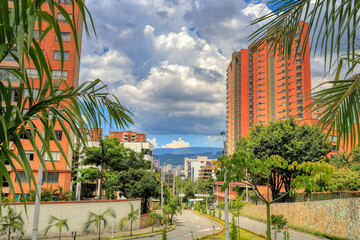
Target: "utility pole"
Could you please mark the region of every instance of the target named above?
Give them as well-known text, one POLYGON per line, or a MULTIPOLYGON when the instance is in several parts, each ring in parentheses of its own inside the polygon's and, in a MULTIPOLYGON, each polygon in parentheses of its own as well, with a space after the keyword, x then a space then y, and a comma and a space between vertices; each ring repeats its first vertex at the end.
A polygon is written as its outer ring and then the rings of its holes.
MULTIPOLYGON (((229 224, 228 207, 228 188, 226 188, 224 193, 225 201, 225 240, 229 240, 229 224)), ((223 131, 220 133, 223 137, 224 150, 223 155, 225 156, 227 155, 226 146, 226 144, 224 136, 225 136, 225 132, 223 131)), ((226 181, 227 170, 225 168, 224 181, 225 183, 226 181)))
POLYGON ((160 171, 161 187, 161 217, 164 218, 163 207, 163 197, 164 199, 163 192, 163 181, 164 181, 163 177, 163 173, 162 168, 159 169, 162 171, 160 171))

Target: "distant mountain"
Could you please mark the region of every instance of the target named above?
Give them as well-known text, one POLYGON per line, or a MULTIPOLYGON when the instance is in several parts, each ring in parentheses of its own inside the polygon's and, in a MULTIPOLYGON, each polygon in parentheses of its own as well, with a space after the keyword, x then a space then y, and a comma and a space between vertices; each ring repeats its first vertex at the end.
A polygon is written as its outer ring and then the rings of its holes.
POLYGON ((154 149, 154 153, 155 155, 170 154, 195 154, 208 153, 212 153, 214 154, 222 151, 222 148, 210 147, 190 147, 188 148, 162 148, 154 149))
POLYGON ((180 148, 174 149, 166 148, 158 149, 154 149, 154 159, 156 159, 156 157, 160 160, 160 164, 165 164, 168 160, 168 164, 175 165, 175 166, 180 165, 184 165, 184 161, 185 157, 190 158, 196 158, 199 156, 206 156, 210 159, 216 159, 220 157, 221 157, 222 152, 222 148, 200 147, 191 147, 189 148, 180 148))

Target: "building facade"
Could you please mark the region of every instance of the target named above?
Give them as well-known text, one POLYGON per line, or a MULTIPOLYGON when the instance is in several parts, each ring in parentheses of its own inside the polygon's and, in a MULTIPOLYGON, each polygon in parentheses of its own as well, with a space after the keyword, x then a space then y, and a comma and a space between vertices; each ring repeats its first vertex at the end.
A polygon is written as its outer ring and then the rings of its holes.
POLYGON ((122 142, 146 142, 147 135, 145 134, 140 134, 135 132, 129 131, 123 131, 121 132, 110 132, 109 135, 110 138, 116 138, 120 140, 122 142))
MULTIPOLYGON (((228 67, 227 75, 227 151, 231 154, 235 151, 236 143, 241 137, 246 137, 253 124, 265 124, 270 121, 294 117, 299 120, 308 119, 312 119, 312 115, 309 111, 303 114, 297 114, 303 109, 312 102, 307 96, 310 92, 311 88, 310 55, 309 44, 304 45, 306 31, 301 35, 297 32, 290 56, 275 51, 269 52, 272 43, 271 39, 261 46, 256 48, 250 45, 248 49, 242 49, 238 52, 233 53, 231 62, 228 67), (300 49, 295 57, 296 48, 299 43, 300 49), (302 48, 305 47, 305 52, 302 56, 302 48)), ((300 23, 305 25, 305 31, 309 24, 306 23, 300 23)))
MULTIPOLYGON (((77 54, 74 37, 71 28, 68 23, 64 22, 64 16, 55 8, 55 15, 58 19, 61 32, 64 50, 64 61, 63 70, 61 70, 60 49, 54 30, 49 31, 44 39, 40 42, 40 46, 52 67, 52 75, 54 79, 61 79, 65 81, 67 85, 78 87, 80 59, 77 54)), ((64 191, 70 190, 71 180, 71 173, 72 153, 69 143, 63 134, 60 124, 55 124, 55 134, 66 154, 66 159, 61 155, 59 149, 53 141, 50 142, 50 149, 54 162, 55 169, 47 156, 45 156, 45 163, 48 174, 47 179, 44 173, 43 184, 43 188, 52 188, 62 187, 64 191)), ((7 56, 0 64, 0 80, 6 85, 9 79, 13 90, 12 98, 15 103, 19 92, 20 81, 8 72, 12 69, 20 69, 16 62, 11 56, 7 56)), ((73 17, 76 24, 79 46, 81 46, 81 42, 83 22, 78 9, 77 5, 73 6, 71 1, 59 0, 60 5, 73 17)), ((39 159, 35 153, 30 141, 24 136, 20 136, 28 160, 34 174, 35 179, 37 181, 39 165, 39 159)), ((40 82, 36 69, 32 61, 25 61, 25 66, 30 80, 35 92, 39 88, 40 82)), ((21 166, 15 161, 14 163, 22 183, 23 191, 26 193, 34 187, 33 184, 27 184, 27 178, 21 166)), ((9 166, 8 169, 12 181, 14 182, 15 198, 19 200, 21 191, 19 183, 15 179, 15 173, 9 166)), ((14 197, 9 188, 4 186, 1 192, 10 197, 14 197)), ((34 38, 39 41, 39 31, 37 21, 35 24, 34 38)), ((49 6, 45 3, 42 10, 50 12, 49 6)), ((40 120, 34 118, 35 125, 41 126, 40 120)), ((12 8, 14 3, 9 0, 9 7, 12 8)), ((36 136, 36 141, 40 144, 40 137, 36 136)), ((66 85, 64 83, 59 90, 65 89, 66 85)), ((17 148, 13 149, 14 154, 18 154, 17 148)), ((47 25, 43 25, 42 31, 45 31, 47 25)), ((24 98, 29 93, 24 90, 24 98)))
POLYGON ((198 177, 201 166, 212 165, 212 162, 216 161, 216 159, 210 159, 206 156, 198 156, 198 157, 194 159, 190 158, 185 158, 184 161, 184 169, 185 177, 191 177, 192 179, 196 178, 195 181, 198 177))

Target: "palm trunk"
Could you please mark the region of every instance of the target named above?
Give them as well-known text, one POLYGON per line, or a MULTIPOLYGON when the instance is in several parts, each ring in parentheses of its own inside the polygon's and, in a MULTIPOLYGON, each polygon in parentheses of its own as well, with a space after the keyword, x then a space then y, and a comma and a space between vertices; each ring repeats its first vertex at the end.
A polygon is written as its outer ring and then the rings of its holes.
POLYGON ((61 227, 60 225, 59 234, 59 240, 61 240, 61 227))
POLYGON ((99 221, 98 230, 99 228, 98 235, 98 240, 101 240, 101 234, 100 236, 101 232, 101 221, 99 221))
POLYGON ((154 222, 152 225, 152 234, 154 231, 154 222))
POLYGON ((130 229, 130 236, 132 236, 132 227, 133 221, 131 219, 130 224, 131 224, 130 229))
POLYGON ((267 240, 271 240, 271 231, 270 229, 271 225, 270 208, 269 191, 269 185, 267 185, 267 201, 264 203, 266 203, 267 217, 267 229, 266 233, 267 237, 267 240))

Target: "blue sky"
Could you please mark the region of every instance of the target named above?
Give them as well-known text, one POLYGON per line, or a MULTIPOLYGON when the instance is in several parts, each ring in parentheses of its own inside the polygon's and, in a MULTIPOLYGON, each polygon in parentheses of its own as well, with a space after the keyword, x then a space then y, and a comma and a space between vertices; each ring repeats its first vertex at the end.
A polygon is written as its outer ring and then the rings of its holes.
MULTIPOLYGON (((87 0, 86 3, 94 19, 98 38, 83 36, 80 79, 88 80, 100 78, 107 84, 109 91, 116 95, 124 106, 133 111, 135 124, 129 130, 146 133, 156 147, 212 146, 221 147, 223 143, 218 133, 226 129, 226 71, 232 52, 248 46, 247 37, 260 26, 248 26, 251 21, 269 11, 265 3, 261 1, 229 0, 114 0, 87 0)), ((313 84, 323 81, 322 59, 314 57, 312 63, 313 84)))

